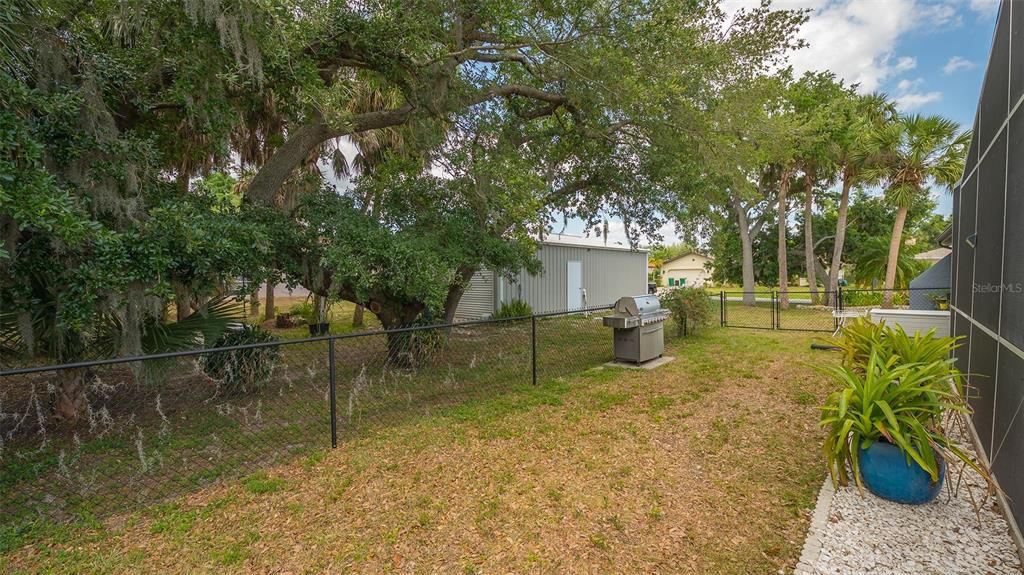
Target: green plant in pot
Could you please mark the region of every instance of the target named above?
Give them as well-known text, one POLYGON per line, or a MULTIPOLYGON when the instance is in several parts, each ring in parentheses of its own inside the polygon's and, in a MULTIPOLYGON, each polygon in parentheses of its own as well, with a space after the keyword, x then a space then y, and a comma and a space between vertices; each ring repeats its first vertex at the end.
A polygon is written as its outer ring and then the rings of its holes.
POLYGON ((910 336, 901 329, 861 321, 844 328, 843 337, 835 343, 845 352, 843 366, 822 368, 839 386, 822 408, 821 424, 827 429, 824 450, 833 483, 847 485, 852 472, 855 483, 884 498, 903 503, 924 503, 932 500, 941 489, 947 461, 958 459, 990 481, 990 476, 948 434, 944 424, 947 420, 970 413, 964 397, 963 379, 949 355, 956 346, 955 338, 936 338, 932 332, 910 336))

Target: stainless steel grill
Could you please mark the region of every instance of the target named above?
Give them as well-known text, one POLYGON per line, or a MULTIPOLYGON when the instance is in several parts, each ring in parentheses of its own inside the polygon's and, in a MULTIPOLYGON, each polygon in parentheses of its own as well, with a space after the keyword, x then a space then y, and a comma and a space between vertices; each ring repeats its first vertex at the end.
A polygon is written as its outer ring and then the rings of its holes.
POLYGON ((652 295, 621 297, 615 305, 614 314, 603 318, 603 325, 614 328, 614 349, 616 360, 639 364, 662 356, 664 349, 664 322, 668 317, 668 312, 661 309, 660 303, 657 297, 652 295))

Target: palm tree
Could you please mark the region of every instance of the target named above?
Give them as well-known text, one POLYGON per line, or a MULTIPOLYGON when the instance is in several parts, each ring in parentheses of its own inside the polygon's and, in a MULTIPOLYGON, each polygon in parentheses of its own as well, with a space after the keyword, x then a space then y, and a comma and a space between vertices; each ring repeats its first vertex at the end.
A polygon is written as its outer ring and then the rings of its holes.
POLYGON ((875 152, 873 164, 864 172, 867 177, 875 176, 885 187, 886 199, 898 208, 890 240, 884 287, 884 307, 892 307, 892 289, 895 283, 903 231, 909 207, 915 197, 926 193, 931 182, 950 190, 962 176, 966 154, 972 133, 968 130, 958 134, 959 124, 941 116, 905 115, 875 131, 870 139, 875 152))
MULTIPOLYGON (((888 265, 888 241, 883 237, 872 237, 861 242, 849 262, 852 266, 852 278, 859 285, 868 286, 874 290, 886 273, 888 265)), ((920 271, 918 263, 911 254, 901 250, 897 261, 894 286, 898 288, 906 287, 916 273, 920 271)))
POLYGON ((873 131, 896 119, 897 115, 894 105, 885 94, 876 92, 868 95, 855 97, 850 106, 844 106, 842 124, 839 130, 834 133, 829 145, 829 152, 840 171, 842 186, 835 231, 833 251, 828 279, 829 304, 834 305, 838 290, 839 273, 842 263, 849 207, 850 191, 854 185, 866 183, 864 171, 870 160, 869 140, 873 131))
POLYGON ((783 309, 789 309, 788 281, 788 265, 787 256, 788 244, 787 239, 788 215, 788 207, 787 198, 792 178, 795 170, 793 165, 787 163, 782 169, 780 177, 777 210, 778 245, 777 252, 779 294, 779 306, 783 309))

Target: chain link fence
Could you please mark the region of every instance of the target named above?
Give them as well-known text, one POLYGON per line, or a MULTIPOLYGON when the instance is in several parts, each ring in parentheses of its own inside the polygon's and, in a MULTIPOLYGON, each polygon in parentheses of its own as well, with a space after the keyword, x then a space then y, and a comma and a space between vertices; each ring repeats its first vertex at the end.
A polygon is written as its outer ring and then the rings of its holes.
POLYGON ((237 477, 331 447, 374 428, 400 423, 403 419, 446 412, 459 405, 571 375, 612 359, 611 331, 600 322, 610 306, 581 311, 294 340, 141 357, 0 371, 0 541, 37 522, 103 516, 151 504, 223 479, 237 477))
POLYGON ((867 316, 872 308, 884 308, 926 310, 946 310, 949 304, 949 289, 927 288, 878 289, 856 288, 841 288, 835 292, 821 290, 812 293, 805 289, 791 291, 784 296, 778 290, 767 290, 754 292, 736 291, 721 291, 710 296, 719 315, 719 326, 734 327, 757 329, 826 332, 835 331, 844 317, 859 315, 867 316))

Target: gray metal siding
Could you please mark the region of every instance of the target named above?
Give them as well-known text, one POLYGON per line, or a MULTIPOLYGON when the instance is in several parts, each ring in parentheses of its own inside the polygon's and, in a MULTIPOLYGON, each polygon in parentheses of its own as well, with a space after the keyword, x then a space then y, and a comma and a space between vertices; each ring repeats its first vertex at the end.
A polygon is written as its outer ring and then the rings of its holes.
POLYGON ((456 309, 456 319, 479 319, 491 316, 495 310, 495 275, 493 271, 483 270, 473 276, 456 309))
POLYGON ((590 307, 613 304, 621 296, 645 294, 647 289, 647 252, 545 244, 539 250, 536 255, 543 265, 543 271, 534 276, 523 271, 516 275, 513 281, 500 279, 499 293, 501 302, 521 299, 529 303, 536 313, 565 310, 567 306, 567 262, 574 260, 582 262, 582 285, 587 293, 586 305, 590 307))

